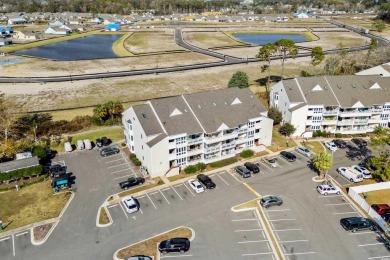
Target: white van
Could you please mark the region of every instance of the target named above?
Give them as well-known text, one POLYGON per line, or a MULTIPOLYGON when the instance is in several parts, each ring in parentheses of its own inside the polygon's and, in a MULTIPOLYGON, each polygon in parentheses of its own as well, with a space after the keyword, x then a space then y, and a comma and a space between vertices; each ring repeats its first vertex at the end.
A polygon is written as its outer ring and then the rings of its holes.
POLYGON ((73 150, 70 142, 65 142, 64 147, 66 152, 72 152, 72 150, 73 150))
POLYGON ((89 139, 85 139, 84 141, 85 149, 90 150, 92 149, 92 145, 90 140, 89 139))
POLYGON ((338 173, 347 179, 352 182, 359 182, 363 181, 363 175, 360 173, 356 171, 349 167, 339 167, 337 170, 338 173))
POLYGON ((77 148, 78 150, 82 150, 85 149, 84 142, 81 140, 77 140, 77 148))

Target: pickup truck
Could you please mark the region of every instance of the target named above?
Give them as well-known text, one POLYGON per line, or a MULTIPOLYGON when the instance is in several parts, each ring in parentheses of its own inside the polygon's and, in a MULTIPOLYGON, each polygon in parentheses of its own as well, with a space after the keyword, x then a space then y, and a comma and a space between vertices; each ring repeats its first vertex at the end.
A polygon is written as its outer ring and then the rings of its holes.
POLYGON ((120 182, 119 185, 121 189, 128 189, 134 186, 138 185, 142 185, 145 181, 145 179, 141 177, 135 177, 137 178, 132 177, 130 178, 127 179, 129 180, 122 182, 120 182))

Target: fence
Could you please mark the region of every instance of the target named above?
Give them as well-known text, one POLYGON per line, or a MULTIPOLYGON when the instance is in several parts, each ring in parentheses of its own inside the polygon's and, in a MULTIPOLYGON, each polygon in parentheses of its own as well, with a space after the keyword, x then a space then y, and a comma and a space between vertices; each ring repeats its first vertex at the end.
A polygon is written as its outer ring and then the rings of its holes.
POLYGON ((387 224, 379 214, 374 210, 370 207, 370 206, 360 194, 366 192, 374 191, 379 190, 390 189, 390 182, 382 182, 384 183, 380 183, 358 186, 349 188, 348 195, 364 210, 365 210, 372 219, 387 233, 389 233, 390 231, 390 227, 387 226, 387 224))

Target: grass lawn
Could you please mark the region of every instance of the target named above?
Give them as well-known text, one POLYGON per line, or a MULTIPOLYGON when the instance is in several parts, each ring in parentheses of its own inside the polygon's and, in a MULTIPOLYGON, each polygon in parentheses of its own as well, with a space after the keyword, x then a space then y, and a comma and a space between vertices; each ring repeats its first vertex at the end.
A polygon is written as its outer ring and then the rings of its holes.
POLYGON ((199 174, 201 173, 199 172, 195 172, 197 173, 189 174, 183 173, 176 175, 168 177, 168 179, 170 182, 174 182, 174 181, 189 177, 198 175, 199 174))
POLYGON ((245 202, 243 203, 238 205, 233 208, 235 210, 245 209, 248 208, 256 208, 257 206, 257 202, 258 198, 255 199, 247 202, 245 202))
POLYGON ((324 146, 319 142, 317 141, 311 141, 313 142, 308 142, 302 143, 300 144, 316 154, 320 153, 320 152, 325 150, 324 146))
POLYGON ((124 197, 141 191, 153 188, 164 184, 164 181, 159 177, 154 178, 153 179, 155 182, 155 184, 146 185, 136 188, 120 193, 119 192, 119 197, 124 197))
MULTIPOLYGON (((367 196, 366 200, 369 205, 373 204, 377 204, 381 203, 388 204, 390 205, 390 189, 384 189, 386 190, 382 190, 372 191, 367 193, 368 197, 367 196)), ((364 197, 363 194, 359 194, 363 197, 364 197)))
POLYGON ((121 38, 114 42, 114 43, 112 46, 113 51, 116 55, 120 57, 124 57, 133 56, 133 54, 128 51, 127 50, 124 46, 124 41, 125 43, 126 39, 133 33, 127 32, 121 38))
POLYGON ((296 146, 296 144, 291 138, 287 138, 283 136, 279 133, 277 129, 274 128, 273 130, 272 137, 272 145, 268 147, 271 151, 275 152, 283 150, 287 148, 296 146), (287 144, 288 142, 288 146, 287 144))
POLYGON ((58 217, 60 213, 70 197, 70 193, 65 193, 53 194, 53 190, 50 185, 50 181, 49 180, 39 183, 23 188, 18 191, 14 190, 0 193, 0 199, 1 219, 6 227, 3 231, 7 231, 13 229, 44 220, 58 217))
POLYGON ((182 237, 190 239, 192 236, 192 231, 189 229, 184 227, 180 227, 166 233, 163 233, 156 236, 152 237, 147 240, 131 245, 123 249, 118 252, 117 257, 123 259, 135 255, 142 255, 153 256, 153 259, 157 259, 157 244, 164 240, 170 239, 176 237, 182 237))
POLYGON ((100 211, 99 220, 99 224, 104 225, 104 224, 108 224, 110 222, 105 208, 103 207, 101 207, 100 211))

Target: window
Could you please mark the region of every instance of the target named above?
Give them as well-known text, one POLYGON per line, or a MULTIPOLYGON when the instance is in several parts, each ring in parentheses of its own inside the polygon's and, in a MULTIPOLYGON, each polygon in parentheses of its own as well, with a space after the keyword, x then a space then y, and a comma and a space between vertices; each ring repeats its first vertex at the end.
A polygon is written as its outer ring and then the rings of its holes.
POLYGON ((142 160, 144 161, 144 156, 142 156, 142 160))
POLYGON ((128 130, 132 130, 132 124, 128 124, 128 130))
POLYGON ((254 143, 254 142, 252 139, 250 142, 249 140, 246 144, 247 147, 253 147, 254 143))
POLYGON ((386 111, 390 111, 390 105, 385 105, 387 106, 383 106, 385 112, 386 111))
POLYGON ((248 125, 249 128, 253 128, 255 124, 255 122, 249 122, 248 125))
POLYGON ((176 160, 178 166, 181 166, 186 164, 186 158, 180 158, 176 160))
POLYGON ((186 142, 186 137, 178 137, 180 138, 176 138, 176 144, 181 144, 186 142))
POLYGON ((320 126, 311 126, 311 130, 319 130, 320 128, 320 126))
POLYGON ((323 108, 315 108, 313 109, 314 113, 322 113, 323 108))
POLYGON ((143 136, 141 133, 141 138, 142 140, 143 136))
POLYGON ((181 155, 186 153, 186 147, 180 147, 176 149, 176 155, 181 155))
POLYGON ((389 118, 389 114, 381 114, 380 118, 383 120, 387 120, 389 118))
POLYGON ((130 138, 132 142, 133 140, 133 136, 131 134, 130 138))
POLYGON ((254 135, 254 131, 250 131, 247 133, 247 137, 253 137, 254 135))
POLYGON ((322 117, 320 116, 313 116, 312 121, 315 123, 321 122, 322 121, 322 117))
POLYGON ((141 146, 142 148, 143 151, 143 145, 141 146))
POLYGON ((134 153, 134 146, 131 146, 131 149, 134 153))

